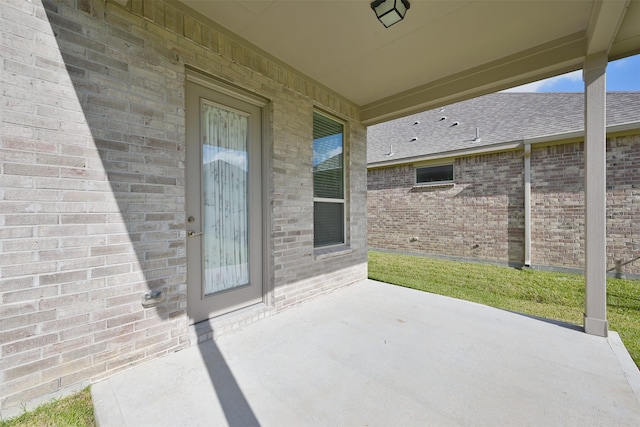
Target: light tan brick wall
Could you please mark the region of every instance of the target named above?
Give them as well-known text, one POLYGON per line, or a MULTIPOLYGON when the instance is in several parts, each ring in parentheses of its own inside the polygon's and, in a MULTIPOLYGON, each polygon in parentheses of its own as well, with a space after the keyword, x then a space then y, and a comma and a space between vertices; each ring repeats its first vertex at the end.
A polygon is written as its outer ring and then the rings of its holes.
MULTIPOLYGON (((368 174, 368 206, 369 246, 377 248, 519 264, 524 263, 524 162, 522 150, 484 155, 455 158, 455 187, 413 188, 415 170, 413 165, 371 169, 368 174)), ((532 262, 534 266, 579 269, 584 269, 584 166, 583 143, 575 143, 533 147, 531 156, 532 262)), ((640 135, 630 135, 607 139, 607 245, 608 267, 614 273, 617 264, 621 274, 640 275, 640 155, 640 135)))
POLYGON ((2 88, 0 152, 0 338, 1 370, 0 409, 10 408, 50 392, 79 385, 176 350, 190 344, 186 314, 185 173, 185 65, 193 66, 270 100, 271 170, 268 175, 272 188, 270 237, 272 276, 265 278, 271 292, 275 311, 366 277, 366 132, 358 120, 357 108, 288 68, 217 31, 211 23, 162 1, 129 0, 124 7, 118 2, 98 0, 33 1, 7 0, 0 3, 0 81, 2 88), (316 257, 313 252, 312 151, 312 112, 315 105, 347 121, 348 205, 350 251, 334 257, 316 257), (156 308, 142 309, 141 298, 148 289, 164 289, 168 299, 156 308))

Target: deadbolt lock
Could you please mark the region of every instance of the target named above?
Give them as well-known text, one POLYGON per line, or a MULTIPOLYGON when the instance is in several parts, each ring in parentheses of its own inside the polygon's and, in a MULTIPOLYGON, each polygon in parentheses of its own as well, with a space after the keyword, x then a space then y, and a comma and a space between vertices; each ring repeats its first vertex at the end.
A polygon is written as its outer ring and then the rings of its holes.
POLYGON ((192 216, 189 216, 187 220, 189 223, 193 223, 195 220, 196 219, 192 216))

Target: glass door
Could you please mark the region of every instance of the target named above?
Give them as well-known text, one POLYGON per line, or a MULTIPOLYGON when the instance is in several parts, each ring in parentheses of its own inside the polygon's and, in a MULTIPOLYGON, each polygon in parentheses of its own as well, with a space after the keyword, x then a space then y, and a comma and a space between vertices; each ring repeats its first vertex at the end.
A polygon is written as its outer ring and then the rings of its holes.
POLYGON ((187 184, 187 277, 188 311, 193 322, 202 321, 262 301, 262 233, 261 174, 261 111, 259 107, 202 85, 189 81, 187 85, 187 184))

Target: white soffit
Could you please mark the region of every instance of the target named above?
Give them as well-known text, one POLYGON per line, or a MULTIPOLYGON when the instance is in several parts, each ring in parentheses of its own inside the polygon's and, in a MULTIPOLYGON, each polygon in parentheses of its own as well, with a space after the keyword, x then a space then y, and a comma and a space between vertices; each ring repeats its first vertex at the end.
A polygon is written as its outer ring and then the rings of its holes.
POLYGON ((404 21, 387 29, 378 22, 367 0, 180 0, 228 30, 363 108, 363 121, 373 123, 429 108, 438 102, 455 101, 580 68, 588 47, 589 32, 596 32, 590 47, 612 44, 612 55, 625 56, 640 52, 640 0, 632 0, 627 9, 628 0, 449 0, 445 1, 413 0, 404 21), (413 92, 421 96, 406 97, 413 92))

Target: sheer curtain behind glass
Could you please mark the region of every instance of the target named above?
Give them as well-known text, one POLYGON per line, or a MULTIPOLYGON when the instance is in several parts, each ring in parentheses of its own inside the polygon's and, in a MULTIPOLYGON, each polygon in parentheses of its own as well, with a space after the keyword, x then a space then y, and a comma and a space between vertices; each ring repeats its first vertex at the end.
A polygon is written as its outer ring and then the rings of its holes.
POLYGON ((248 258, 248 228, 247 159, 248 117, 240 113, 228 110, 204 101, 202 107, 203 140, 202 157, 203 161, 202 174, 203 202, 203 269, 204 291, 207 295, 244 285, 249 283, 248 258))

